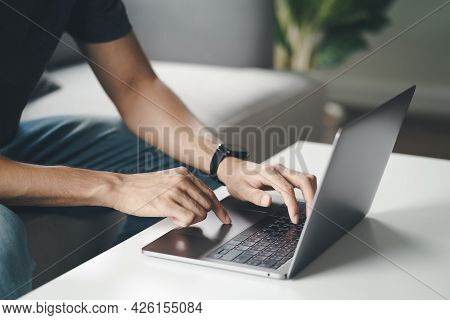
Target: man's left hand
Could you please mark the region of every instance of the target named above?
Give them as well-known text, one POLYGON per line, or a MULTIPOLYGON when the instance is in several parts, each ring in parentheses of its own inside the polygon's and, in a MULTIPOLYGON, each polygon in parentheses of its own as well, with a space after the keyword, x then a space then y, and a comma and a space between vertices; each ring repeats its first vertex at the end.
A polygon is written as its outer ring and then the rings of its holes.
POLYGON ((259 164, 231 157, 228 157, 221 162, 218 169, 218 179, 225 184, 230 194, 234 197, 240 200, 247 201, 259 206, 266 207, 270 206, 272 202, 271 196, 262 190, 273 189, 280 193, 288 209, 291 220, 294 224, 298 224, 300 220, 300 210, 295 196, 294 189, 297 188, 301 190, 306 203, 308 216, 311 211, 311 206, 317 187, 317 181, 315 176, 310 174, 306 174, 289 169, 280 164, 276 165, 269 165, 259 164))

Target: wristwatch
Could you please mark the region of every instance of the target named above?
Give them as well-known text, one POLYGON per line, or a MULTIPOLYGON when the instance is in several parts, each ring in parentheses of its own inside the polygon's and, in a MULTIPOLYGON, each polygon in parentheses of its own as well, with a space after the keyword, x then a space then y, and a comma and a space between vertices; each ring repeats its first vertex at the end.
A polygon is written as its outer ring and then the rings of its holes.
POLYGON ((219 144, 212 158, 210 166, 210 176, 220 182, 217 176, 218 167, 223 160, 228 157, 234 157, 240 159, 244 159, 244 160, 248 158, 248 152, 242 147, 238 145, 226 144, 219 144))

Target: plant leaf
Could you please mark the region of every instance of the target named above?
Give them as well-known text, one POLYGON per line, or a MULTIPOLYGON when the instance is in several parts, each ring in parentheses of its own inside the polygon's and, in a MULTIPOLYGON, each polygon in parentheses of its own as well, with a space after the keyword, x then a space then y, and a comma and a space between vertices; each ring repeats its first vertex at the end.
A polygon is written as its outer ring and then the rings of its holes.
POLYGON ((330 32, 323 38, 316 49, 313 63, 315 67, 332 67, 344 61, 346 57, 358 50, 366 49, 368 46, 367 40, 357 31, 350 31, 346 32, 342 31, 330 32))

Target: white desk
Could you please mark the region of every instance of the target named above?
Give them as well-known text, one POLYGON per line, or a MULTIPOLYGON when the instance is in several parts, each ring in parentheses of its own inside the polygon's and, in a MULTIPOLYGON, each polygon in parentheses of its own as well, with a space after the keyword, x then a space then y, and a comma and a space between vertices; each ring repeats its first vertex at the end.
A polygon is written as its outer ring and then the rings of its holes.
MULTIPOLYGON (((387 260, 347 234, 309 266, 294 280, 275 280, 151 258, 141 255, 141 248, 170 229, 172 225, 167 219, 159 223, 25 296, 29 299, 131 299, 135 300, 168 299, 307 299, 375 298, 436 299, 442 297, 427 286, 431 287, 446 297, 450 297, 450 161, 394 154, 390 160, 373 205, 367 218, 352 230, 354 234, 393 262, 387 260)), ((300 149, 309 171, 315 173, 320 180, 330 155, 331 146, 306 142, 300 149)), ((295 145, 276 156, 272 160, 293 158, 295 145)), ((300 169, 299 161, 290 165, 300 169)), ((219 190, 219 195, 224 196, 224 190, 219 190)))

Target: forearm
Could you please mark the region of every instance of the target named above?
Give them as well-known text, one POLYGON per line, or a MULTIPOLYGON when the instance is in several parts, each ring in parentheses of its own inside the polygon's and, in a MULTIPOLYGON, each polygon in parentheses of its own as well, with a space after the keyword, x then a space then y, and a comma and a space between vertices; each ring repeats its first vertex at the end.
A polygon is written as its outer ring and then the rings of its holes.
POLYGON ((58 166, 39 166, 16 162, 0 156, 0 203, 6 205, 37 206, 105 206, 132 215, 150 217, 168 216, 177 224, 184 227, 205 219, 208 211, 213 210, 223 223, 231 223, 229 216, 212 191, 198 179, 193 176, 184 168, 175 168, 161 172, 137 174, 119 174, 95 171, 58 166))
POLYGON ((121 103, 122 116, 128 128, 146 142, 158 148, 174 158, 208 173, 211 159, 217 147, 218 138, 195 117, 178 97, 162 82, 158 78, 142 80, 134 85, 139 94, 133 91, 121 103))
POLYGON ((212 156, 217 146, 217 139, 200 122, 171 90, 159 80, 139 45, 133 33, 118 40, 102 44, 79 44, 83 51, 90 58, 92 67, 105 90, 117 107, 129 129, 145 141, 168 154, 174 158, 197 168, 205 172, 209 172, 209 167, 212 156))
POLYGON ((58 166, 40 166, 21 163, 0 156, 0 203, 7 205, 59 206, 109 206, 106 202, 108 190, 111 189, 115 178, 113 174, 102 172, 58 166))

